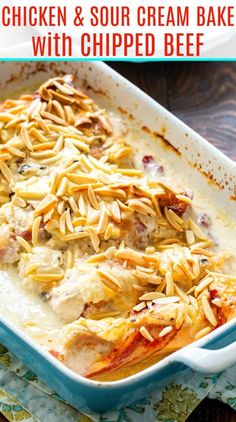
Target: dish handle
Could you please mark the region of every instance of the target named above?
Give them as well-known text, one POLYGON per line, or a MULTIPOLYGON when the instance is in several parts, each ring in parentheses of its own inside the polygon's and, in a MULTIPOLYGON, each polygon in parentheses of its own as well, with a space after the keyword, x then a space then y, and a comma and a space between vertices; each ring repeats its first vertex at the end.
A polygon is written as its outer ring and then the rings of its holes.
POLYGON ((175 356, 173 356, 173 361, 183 363, 193 369, 199 372, 209 374, 223 371, 231 366, 236 363, 236 340, 233 343, 217 350, 211 350, 196 346, 192 345, 188 346, 177 352, 175 356))

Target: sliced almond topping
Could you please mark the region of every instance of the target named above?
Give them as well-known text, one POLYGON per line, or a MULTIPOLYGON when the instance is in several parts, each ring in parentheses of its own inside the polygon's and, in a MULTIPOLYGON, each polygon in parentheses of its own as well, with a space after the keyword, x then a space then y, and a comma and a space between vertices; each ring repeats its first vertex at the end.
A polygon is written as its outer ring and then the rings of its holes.
POLYGON ((16 106, 11 108, 8 110, 10 114, 17 114, 21 111, 25 109, 27 107, 23 104, 19 104, 18 106, 16 101, 16 106))
POLYGON ((59 152, 63 149, 64 139, 63 135, 59 136, 53 149, 54 151, 54 152, 58 153, 59 152))
POLYGON ((82 217, 78 217, 80 218, 73 218, 73 226, 77 229, 75 231, 78 231, 77 228, 81 226, 87 225, 86 224, 86 218, 82 217))
POLYGON ((174 294, 174 284, 172 274, 170 271, 168 271, 165 276, 166 286, 166 295, 169 296, 173 296, 174 294))
POLYGON ((84 142, 81 140, 70 138, 65 138, 65 141, 66 143, 74 145, 75 147, 84 152, 89 153, 90 149, 88 145, 84 142))
POLYGON ((64 236, 62 240, 66 241, 70 241, 80 239, 86 237, 90 236, 89 235, 89 233, 85 231, 76 233, 69 234, 64 236))
POLYGON ((203 240, 208 240, 208 238, 207 236, 197 224, 190 218, 189 219, 189 226, 192 231, 198 239, 203 240))
POLYGON ((190 303, 190 299, 188 295, 175 283, 174 282, 174 287, 175 291, 182 300, 188 304, 190 303))
POLYGON ((74 94, 73 90, 67 85, 63 85, 57 81, 55 80, 53 80, 53 84, 58 90, 64 94, 69 95, 70 95, 70 96, 74 94))
POLYGON ((113 231, 114 227, 112 223, 109 223, 106 228, 104 235, 104 240, 108 240, 108 239, 112 238, 113 234, 113 231))
POLYGON ((98 273, 101 278, 103 283, 107 286, 113 290, 120 290, 122 289, 122 285, 120 281, 115 277, 113 273, 107 270, 97 270, 98 273))
POLYGON ((18 149, 13 147, 14 146, 8 145, 6 145, 6 149, 13 155, 17 157, 24 158, 26 157, 26 154, 18 149))
POLYGON ((189 295, 189 298, 191 303, 196 310, 198 310, 199 306, 198 308, 198 303, 196 299, 196 298, 191 295, 189 295))
POLYGON ((26 127, 22 126, 21 129, 21 137, 27 148, 31 151, 33 151, 33 147, 28 131, 26 127))
POLYGON ((15 119, 15 118, 14 114, 9 113, 5 112, 1 113, 0 114, 0 121, 3 122, 9 122, 14 119, 15 119))
POLYGON ((175 303, 180 301, 180 298, 177 296, 173 296, 171 297, 161 297, 153 300, 154 303, 159 305, 163 305, 168 304, 175 303))
POLYGON ((59 227, 60 231, 64 236, 66 232, 66 211, 64 211, 59 220, 59 227))
POLYGON ((196 297, 199 294, 206 288, 214 281, 214 278, 210 276, 205 277, 202 281, 201 279, 200 283, 195 287, 195 291, 194 292, 196 297))
POLYGON ((101 213, 97 227, 97 233, 100 234, 98 233, 102 233, 106 230, 108 223, 108 217, 107 212, 106 210, 102 210, 101 213))
POLYGON ((215 272, 213 271, 208 271, 208 274, 213 276, 216 277, 228 279, 236 281, 236 276, 234 275, 227 274, 215 272))
POLYGON ((55 141, 51 141, 51 142, 40 143, 36 144, 33 145, 33 151, 39 151, 48 150, 52 149, 55 145, 55 141))
POLYGON ((200 248, 195 248, 193 249, 192 250, 192 254, 196 254, 199 255, 197 254, 208 256, 206 257, 210 257, 214 254, 213 253, 207 250, 200 248))
POLYGON ((84 154, 81 154, 79 160, 80 158, 80 163, 83 164, 88 171, 94 170, 94 167, 89 160, 84 154))
POLYGON ((156 252, 156 251, 155 247, 150 246, 145 249, 146 254, 152 254, 156 252))
POLYGON ((211 239, 209 239, 205 241, 198 242, 190 246, 190 249, 193 253, 200 248, 202 249, 203 248, 207 248, 211 246, 212 246, 213 243, 211 239))
POLYGON ((133 307, 133 310, 136 312, 138 312, 145 308, 146 308, 146 303, 144 302, 140 302, 140 303, 133 307))
POLYGON ((154 273, 154 270, 153 269, 144 267, 137 265, 136 268, 137 270, 150 274, 154 273))
POLYGON ((164 295, 162 293, 158 292, 148 292, 150 293, 146 293, 139 298, 139 300, 144 301, 150 301, 148 300, 153 301, 155 299, 163 298, 164 295))
MULTIPOLYGON (((117 169, 114 169, 115 172, 120 173, 123 175, 125 175, 131 177, 141 177, 143 174, 143 172, 139 170, 135 169, 115 168, 117 169)), ((128 149, 125 150, 128 151, 128 149)), ((132 149, 131 150, 132 152, 132 149)))
POLYGON ((30 244, 22 237, 20 236, 16 236, 16 239, 21 246, 29 253, 33 252, 32 251, 32 248, 30 244))
POLYGON ((3 204, 9 202, 9 198, 10 200, 9 196, 2 194, 4 195, 0 195, 0 204, 3 204))
POLYGON ((0 150, 0 160, 3 161, 7 161, 11 159, 11 155, 8 153, 2 153, 0 150))
POLYGON ((50 134, 50 130, 48 126, 44 120, 40 117, 37 116, 36 120, 39 128, 41 128, 47 135, 50 134))
POLYGON ((55 158, 59 159, 59 157, 56 157, 56 153, 55 152, 51 150, 52 151, 44 150, 46 151, 42 151, 32 152, 30 153, 30 157, 32 158, 42 160, 40 159, 55 158))
POLYGON ((69 124, 74 124, 75 120, 75 117, 72 107, 68 105, 65 105, 64 107, 66 119, 69 124))
POLYGON ((39 204, 35 210, 35 216, 39 215, 43 213, 45 214, 46 213, 56 204, 57 200, 56 196, 52 194, 48 194, 39 204))
POLYGON ((89 263, 101 262, 107 259, 112 259, 116 250, 116 247, 112 246, 102 253, 91 256, 87 261, 89 263))
POLYGON ((93 189, 90 184, 90 186, 88 188, 88 197, 91 204, 93 208, 94 208, 98 210, 99 208, 99 203, 98 203, 96 195, 93 189))
POLYGON ((214 326, 218 325, 217 324, 217 321, 211 307, 209 302, 206 296, 203 296, 202 299, 202 305, 204 313, 208 321, 214 326))
POLYGON ((125 249, 120 249, 116 252, 115 257, 119 259, 129 260, 134 262, 137 264, 142 266, 146 264, 146 261, 143 254, 130 248, 123 248, 125 249))
POLYGON ((92 162, 93 167, 106 173, 110 174, 112 172, 111 167, 103 163, 99 160, 98 160, 94 157, 90 155, 88 157, 91 164, 92 162))
POLYGON ((29 134, 34 137, 41 143, 47 143, 48 139, 42 134, 42 132, 37 129, 33 127, 33 128, 30 129, 29 134))
POLYGON ((20 124, 21 123, 26 120, 26 117, 24 116, 20 116, 22 117, 17 117, 14 119, 13 119, 9 122, 5 124, 5 129, 8 129, 13 128, 20 124))
POLYGON ((91 315, 91 318, 94 320, 100 320, 110 317, 116 317, 120 315, 120 311, 109 311, 107 312, 102 312, 96 313, 91 315))
POLYGON ((48 230, 48 233, 52 233, 54 232, 52 231, 59 230, 59 224, 57 220, 53 219, 51 219, 44 227, 47 232, 48 230))
POLYGON ((117 202, 121 210, 125 212, 132 212, 132 209, 130 208, 118 199, 117 198, 117 202))
POLYGON ((28 277, 29 275, 33 273, 39 268, 39 264, 34 263, 34 264, 29 265, 27 268, 25 274, 24 272, 24 277, 28 277))
POLYGON ((34 281, 45 282, 58 281, 63 279, 64 275, 62 274, 58 274, 48 273, 50 274, 42 273, 43 274, 36 273, 38 274, 33 274, 31 275, 31 279, 34 281))
POLYGON ((151 335, 149 331, 148 331, 146 327, 142 326, 139 330, 140 334, 146 339, 151 342, 155 341, 154 340, 154 339, 151 335))
POLYGON ((107 259, 111 259, 113 258, 116 251, 117 250, 115 246, 112 246, 109 248, 105 251, 104 250, 104 255, 105 255, 107 259))
POLYGON ((81 216, 85 217, 87 213, 87 205, 84 198, 82 194, 79 197, 78 203, 79 211, 81 215, 81 216))
POLYGON ((80 212, 79 214, 79 209, 76 203, 74 198, 71 195, 69 198, 69 203, 72 210, 75 216, 79 216, 80 212))
POLYGON ((132 199, 128 201, 128 206, 135 211, 145 215, 149 215, 153 217, 157 216, 156 215, 156 212, 149 206, 145 204, 141 201, 137 199, 132 199))
POLYGON ((44 213, 43 222, 46 223, 51 219, 54 212, 54 209, 53 208, 50 210, 45 214, 44 213))
POLYGON ((154 275, 156 274, 151 273, 147 273, 143 271, 137 270, 137 269, 132 271, 132 274, 140 280, 141 280, 147 284, 161 285, 159 284, 162 282, 162 278, 159 276, 154 275))
POLYGON ((151 199, 157 214, 161 219, 162 217, 162 213, 158 202, 156 197, 154 196, 156 195, 152 195, 151 199))
POLYGON ((170 185, 165 182, 158 180, 157 184, 158 182, 158 186, 159 185, 166 191, 174 193, 176 196, 177 192, 174 189, 174 188, 170 186, 170 185))
POLYGON ((160 337, 162 337, 168 334, 172 331, 173 327, 172 326, 168 326, 164 328, 160 331, 159 336, 160 337))
POLYGON ((65 194, 67 190, 68 185, 68 181, 67 177, 63 177, 59 186, 56 194, 57 196, 61 196, 65 195, 65 194))
POLYGON ((52 102, 52 105, 54 109, 58 116, 64 120, 66 119, 65 113, 64 109, 60 103, 60 102, 54 99, 52 102))
POLYGON ((87 229, 88 232, 90 236, 95 252, 98 253, 99 251, 100 240, 94 228, 91 227, 87 229))
POLYGON ((126 198, 126 193, 121 189, 117 189, 109 187, 97 187, 96 189, 95 187, 95 191, 99 196, 112 197, 117 198, 121 200, 125 200, 126 198))
POLYGON ((71 105, 75 103, 75 101, 74 97, 71 97, 67 95, 63 94, 59 92, 57 92, 51 89, 47 90, 48 94, 52 96, 55 98, 63 104, 69 104, 71 105))
POLYGON ((195 240, 195 238, 194 233, 190 230, 186 230, 185 232, 187 244, 190 245, 194 244, 195 240))
POLYGON ((71 269, 74 265, 74 256, 72 251, 68 249, 66 252, 66 268, 71 269))
POLYGON ((61 201, 59 201, 57 207, 57 211, 60 216, 62 215, 65 210, 65 201, 63 200, 61 201))
POLYGON ((221 299, 220 298, 216 298, 212 300, 211 299, 211 303, 220 308, 221 308, 223 304, 222 303, 221 299))
POLYGON ((41 221, 41 216, 39 216, 35 218, 32 225, 32 242, 35 246, 38 242, 39 232, 39 229, 41 221))
POLYGON ((171 210, 170 210, 166 207, 165 206, 164 210, 166 218, 170 225, 175 229, 180 232, 184 231, 183 230, 183 228, 176 219, 175 216, 177 215, 171 210))
POLYGON ((66 218, 65 216, 66 225, 68 229, 71 233, 74 233, 74 229, 71 218, 70 209, 68 208, 65 212, 66 218))
POLYGON ((50 192, 53 194, 55 194, 57 189, 57 186, 59 182, 59 176, 57 172, 54 172, 52 176, 52 178, 50 182, 50 192))
POLYGON ((55 115, 49 112, 43 111, 41 111, 41 116, 56 123, 56 124, 63 125, 67 125, 67 122, 63 119, 62 119, 55 115))
POLYGON ((97 225, 99 221, 101 215, 101 211, 99 210, 95 210, 95 209, 88 206, 87 221, 87 225, 97 225))
POLYGON ((206 327, 197 332, 194 337, 195 339, 196 340, 197 340, 203 337, 208 334, 212 331, 212 328, 209 326, 206 327))
POLYGON ((192 204, 192 199, 186 196, 181 194, 178 194, 177 193, 176 198, 183 202, 186 202, 188 204, 192 204))
POLYGON ((4 177, 7 181, 8 183, 12 183, 11 182, 14 178, 14 177, 10 169, 9 168, 4 162, 0 160, 0 170, 2 173, 4 177))
POLYGON ((120 207, 119 206, 117 201, 113 201, 111 207, 111 213, 113 218, 116 222, 120 223, 121 219, 120 207))
POLYGON ((44 192, 34 191, 26 189, 17 189, 16 192, 17 195, 22 198, 26 200, 40 200, 45 197, 45 193, 44 192))
POLYGON ((90 186, 95 189, 98 189, 96 188, 101 187, 101 184, 99 183, 91 183, 93 184, 87 183, 83 183, 85 184, 71 184, 69 189, 68 190, 70 195, 74 195, 75 192, 75 195, 78 191, 78 193, 83 191, 87 192, 87 191, 89 187, 90 186))
POLYGON ((90 264, 97 263, 101 262, 107 259, 106 258, 106 257, 104 253, 97 253, 93 255, 87 260, 87 263, 92 263, 90 264))
POLYGON ((25 208, 27 205, 26 201, 19 197, 15 196, 14 197, 12 200, 13 204, 21 208, 25 208))

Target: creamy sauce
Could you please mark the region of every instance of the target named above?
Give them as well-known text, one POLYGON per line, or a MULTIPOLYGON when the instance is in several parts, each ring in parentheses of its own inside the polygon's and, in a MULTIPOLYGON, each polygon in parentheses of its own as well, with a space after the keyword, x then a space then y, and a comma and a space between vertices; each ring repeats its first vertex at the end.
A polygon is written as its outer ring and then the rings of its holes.
POLYGON ((164 168, 164 174, 162 178, 167 184, 179 191, 184 190, 188 190, 192 192, 194 197, 193 202, 194 216, 197 217, 204 213, 208 214, 210 221, 209 232, 215 244, 215 250, 219 251, 232 253, 234 257, 231 261, 231 271, 236 271, 236 209, 235 212, 235 220, 227 214, 227 209, 222 209, 219 204, 210 197, 205 196, 205 192, 207 187, 205 182, 200 174, 196 177, 191 167, 180 157, 176 157, 175 153, 166 150, 156 138, 142 133, 142 139, 140 142, 140 132, 132 129, 127 138, 127 142, 131 144, 136 150, 136 155, 135 164, 137 168, 143 169, 142 162, 143 155, 148 151, 148 155, 152 155, 160 166, 161 164, 164 168))
POLYGON ((43 302, 41 297, 22 288, 21 282, 16 270, 8 269, 0 271, 0 314, 8 319, 34 339, 39 344, 47 348, 50 348, 57 345, 58 338, 60 330, 64 324, 52 310, 48 303, 43 302))

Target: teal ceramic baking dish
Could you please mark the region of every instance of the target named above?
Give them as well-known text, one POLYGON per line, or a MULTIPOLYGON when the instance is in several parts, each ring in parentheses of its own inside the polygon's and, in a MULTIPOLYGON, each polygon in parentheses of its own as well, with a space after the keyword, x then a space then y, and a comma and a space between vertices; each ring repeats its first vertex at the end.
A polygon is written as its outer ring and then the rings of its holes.
MULTIPOLYGON (((161 133, 165 130, 165 137, 172 146, 180 152, 173 157, 173 162, 180 167, 184 165, 188 170, 190 177, 196 178, 212 200, 217 202, 226 209, 231 218, 235 218, 235 200, 236 172, 236 165, 157 103, 103 63, 99 62, 68 62, 45 62, 19 63, 9 62, 0 64, 1 73, 0 80, 0 88, 6 90, 10 89, 12 82, 31 86, 32 81, 45 80, 50 77, 64 73, 71 73, 77 76, 80 84, 89 87, 91 91, 100 92, 113 107, 128 111, 136 125, 141 128, 147 128, 151 131, 161 133), (209 175, 210 179, 216 182, 209 184, 203 173, 209 175)), ((100 382, 87 379, 74 373, 35 343, 24 333, 1 314, 0 327, 0 342, 13 352, 44 381, 65 400, 75 407, 85 412, 95 412, 102 413, 108 410, 120 408, 141 398, 154 389, 158 383, 178 378, 178 373, 188 367, 205 374, 219 372, 236 363, 236 318, 196 342, 172 354, 161 361, 138 373, 120 381, 110 382, 100 382)))
POLYGON ((200 372, 207 374, 219 372, 234 364, 236 360, 236 322, 232 321, 220 328, 203 339, 172 354, 158 363, 144 370, 139 373, 122 380, 113 382, 100 382, 87 379, 74 373, 66 367, 47 352, 37 346, 10 323, 2 320, 0 324, 0 341, 13 352, 46 383, 64 399, 68 401, 74 407, 85 412, 90 412, 103 413, 109 410, 119 409, 126 405, 144 397, 147 393, 152 391, 158 383, 177 378, 179 372, 183 370, 188 366, 200 372))

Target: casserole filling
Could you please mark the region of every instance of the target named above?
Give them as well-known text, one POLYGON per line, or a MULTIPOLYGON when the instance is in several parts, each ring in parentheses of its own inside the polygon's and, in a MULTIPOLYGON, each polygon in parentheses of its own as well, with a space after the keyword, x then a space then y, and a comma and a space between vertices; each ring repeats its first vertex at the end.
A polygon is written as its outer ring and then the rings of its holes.
MULTIPOLYGON (((236 291, 235 260, 232 251, 222 250, 219 240, 212 235, 213 222, 207 210, 194 203, 192 195, 183 185, 178 190, 165 174, 165 167, 152 155, 143 152, 142 139, 133 141, 125 124, 101 108, 89 97, 74 85, 72 76, 51 79, 39 87, 35 95, 22 95, 19 100, 7 100, 1 105, 0 116, 0 204, 0 243, 1 291, 13 284, 13 288, 28 297, 19 310, 17 325, 22 327, 55 356, 74 370, 88 377, 98 377, 109 373, 114 380, 116 371, 128 367, 134 373, 142 362, 167 354, 207 334, 234 316, 236 291)), ((1 313, 6 313, 2 304, 1 313)))

